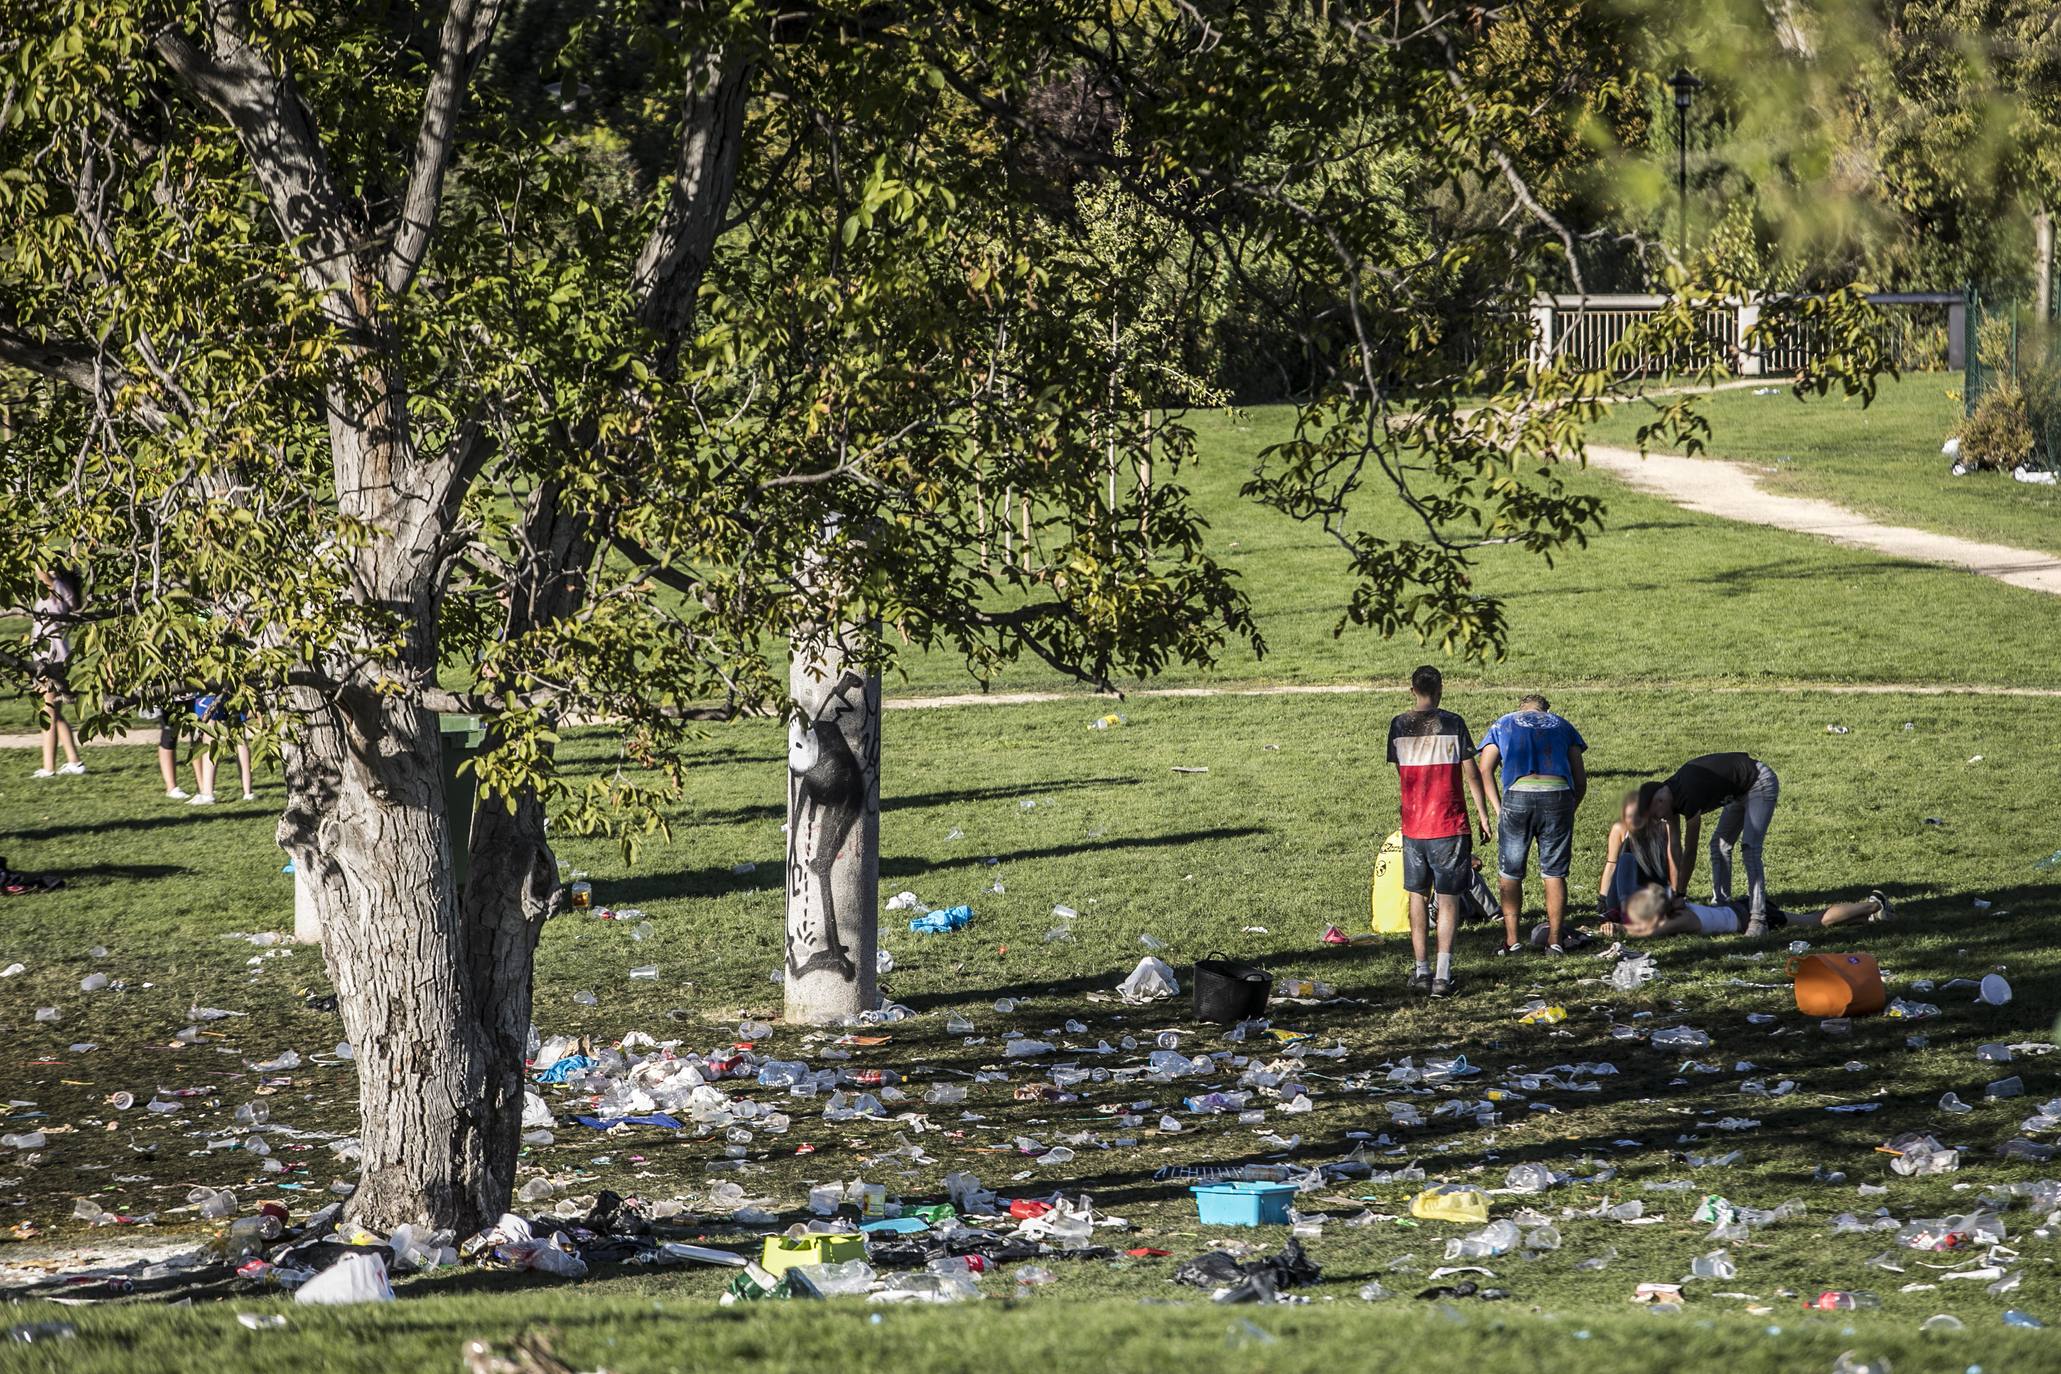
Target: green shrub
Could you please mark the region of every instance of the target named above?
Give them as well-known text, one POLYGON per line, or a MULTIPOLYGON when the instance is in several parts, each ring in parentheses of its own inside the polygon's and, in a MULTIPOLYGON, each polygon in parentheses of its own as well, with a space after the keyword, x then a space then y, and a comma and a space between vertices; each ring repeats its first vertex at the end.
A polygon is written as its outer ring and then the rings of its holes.
POLYGON ((1959 462, 1971 470, 2010 470, 2029 459, 2034 449, 2034 431, 2024 395, 2015 379, 2000 382, 1980 398, 1973 415, 1964 420, 1957 430, 1960 439, 1959 462))

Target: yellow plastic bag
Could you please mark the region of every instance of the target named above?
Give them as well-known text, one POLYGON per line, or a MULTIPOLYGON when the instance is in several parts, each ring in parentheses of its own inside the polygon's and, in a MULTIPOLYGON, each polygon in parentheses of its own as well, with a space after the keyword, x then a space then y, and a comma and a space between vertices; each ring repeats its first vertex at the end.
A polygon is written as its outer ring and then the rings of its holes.
POLYGON ((1383 842, 1374 865, 1371 893, 1372 930, 1378 935, 1408 934, 1409 929, 1409 896, 1403 885, 1403 839, 1398 830, 1390 834, 1383 842))
POLYGON ((1465 1185, 1439 1185, 1422 1191, 1411 1202, 1411 1214, 1420 1219, 1482 1224, 1489 1220, 1488 1198, 1480 1189, 1465 1185))

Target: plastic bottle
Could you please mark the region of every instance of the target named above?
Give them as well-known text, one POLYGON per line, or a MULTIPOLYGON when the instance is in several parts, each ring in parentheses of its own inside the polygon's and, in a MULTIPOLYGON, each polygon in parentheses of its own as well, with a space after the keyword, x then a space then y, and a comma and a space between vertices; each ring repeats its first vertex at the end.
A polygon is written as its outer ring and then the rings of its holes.
POLYGON ((2028 1329, 2044 1329, 2045 1323, 2039 1319, 2017 1309, 2009 1309, 2003 1315, 2003 1320, 2006 1325, 2028 1329))
POLYGON ((1872 1292, 1849 1290, 1825 1290, 1812 1299, 1807 1299, 1804 1303, 1805 1309, 1830 1311, 1835 1310, 1854 1310, 1879 1308, 1881 1304, 1880 1298, 1872 1292))

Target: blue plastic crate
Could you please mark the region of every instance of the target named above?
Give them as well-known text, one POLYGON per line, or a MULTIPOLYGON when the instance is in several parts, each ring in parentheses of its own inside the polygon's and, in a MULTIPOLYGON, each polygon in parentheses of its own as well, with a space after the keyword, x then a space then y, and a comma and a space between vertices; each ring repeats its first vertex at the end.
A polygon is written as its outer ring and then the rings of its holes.
POLYGON ((1246 1226, 1288 1224, 1291 1200, 1298 1190, 1295 1184, 1251 1181, 1226 1181, 1193 1186, 1190 1190, 1195 1196, 1200 1220, 1203 1225, 1246 1226))

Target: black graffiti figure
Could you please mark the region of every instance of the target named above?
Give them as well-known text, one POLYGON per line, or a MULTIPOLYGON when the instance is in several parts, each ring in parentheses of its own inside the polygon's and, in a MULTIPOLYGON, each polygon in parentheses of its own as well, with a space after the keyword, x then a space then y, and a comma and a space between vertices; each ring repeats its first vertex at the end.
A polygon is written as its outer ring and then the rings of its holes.
POLYGON ((803 896, 802 883, 814 883, 818 900, 804 907, 815 919, 791 924, 787 936, 787 965, 790 976, 798 978, 819 970, 830 970, 849 983, 859 974, 851 953, 841 939, 839 915, 831 881, 832 868, 865 814, 871 795, 866 762, 854 751, 841 725, 844 716, 865 711, 865 680, 847 671, 824 700, 814 719, 796 726, 790 737, 790 815, 788 864, 791 894, 803 896))

